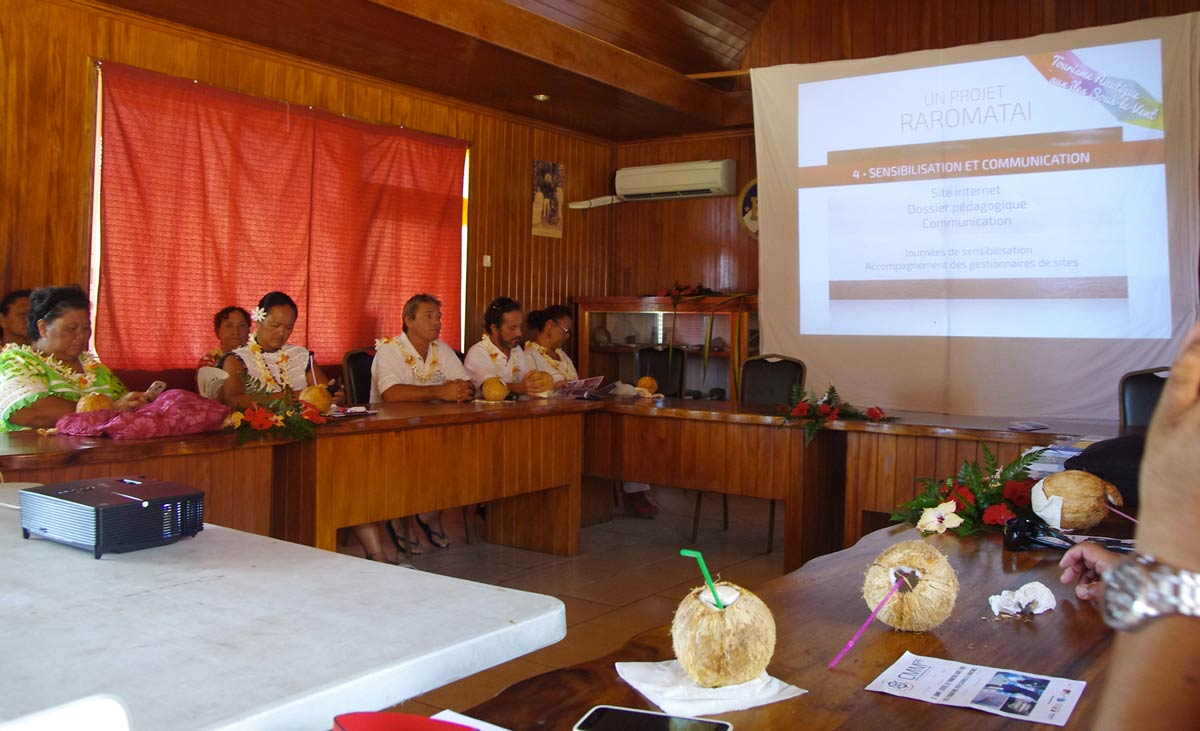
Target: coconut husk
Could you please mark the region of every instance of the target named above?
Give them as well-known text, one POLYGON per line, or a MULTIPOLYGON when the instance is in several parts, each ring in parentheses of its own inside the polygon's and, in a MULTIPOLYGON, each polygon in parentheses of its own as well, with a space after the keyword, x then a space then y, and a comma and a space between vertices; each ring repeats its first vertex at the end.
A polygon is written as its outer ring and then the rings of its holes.
POLYGON ((1087 530, 1100 523, 1108 513, 1107 504, 1111 503, 1118 507, 1123 505, 1123 499, 1115 486, 1090 473, 1078 470, 1067 470, 1046 477, 1042 482, 1042 488, 1047 497, 1061 497, 1063 502, 1060 523, 1061 528, 1071 530, 1087 530))
POLYGON ((81 413, 102 410, 107 410, 112 408, 113 402, 112 398, 106 394, 102 393, 88 393, 80 397, 76 404, 76 412, 81 413))
POLYGON ((877 615, 880 620, 896 629, 916 632, 929 630, 939 625, 949 617, 953 609, 959 587, 955 572, 946 557, 930 544, 919 539, 896 544, 883 551, 867 569, 863 587, 863 596, 869 608, 874 609, 890 591, 897 578, 904 577, 900 589, 887 603, 877 615))
POLYGON ((718 582, 717 586, 729 586, 740 592, 737 600, 720 610, 699 599, 702 592, 709 592, 707 585, 694 589, 683 599, 676 611, 671 630, 674 652, 683 669, 692 680, 703 687, 717 687, 744 683, 759 677, 765 670, 774 652, 776 637, 775 623, 768 607, 756 595, 741 587, 728 582, 718 582))

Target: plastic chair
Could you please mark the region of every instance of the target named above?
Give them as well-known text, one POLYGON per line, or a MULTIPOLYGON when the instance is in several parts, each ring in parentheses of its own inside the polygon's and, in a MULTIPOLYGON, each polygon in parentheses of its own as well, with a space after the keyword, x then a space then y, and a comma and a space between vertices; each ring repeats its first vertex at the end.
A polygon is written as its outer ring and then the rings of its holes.
POLYGON ((1148 426, 1163 389, 1169 367, 1157 367, 1127 373, 1122 376, 1119 383, 1119 415, 1120 431, 1123 435, 1130 428, 1143 430, 1148 426))
POLYGON ((657 381, 659 392, 668 397, 680 397, 684 395, 686 354, 682 348, 663 346, 650 346, 638 349, 635 353, 636 370, 638 377, 649 375, 657 381))
POLYGON ((375 353, 374 349, 355 349, 347 352, 343 359, 343 377, 348 403, 352 405, 364 405, 369 403, 371 388, 371 370, 375 353))

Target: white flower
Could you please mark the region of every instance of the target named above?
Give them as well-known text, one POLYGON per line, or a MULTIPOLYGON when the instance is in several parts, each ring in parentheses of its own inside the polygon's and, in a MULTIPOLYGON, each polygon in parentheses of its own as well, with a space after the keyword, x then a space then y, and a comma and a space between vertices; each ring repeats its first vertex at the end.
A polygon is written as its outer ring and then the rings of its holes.
POLYGON ((952 501, 940 503, 937 507, 925 509, 917 523, 917 527, 920 531, 929 533, 936 532, 940 534, 945 532, 945 530, 955 528, 963 523, 963 519, 955 513, 956 504, 952 501))
POLYGON ((251 313, 251 319, 253 322, 262 323, 267 317, 267 311, 260 307, 255 307, 251 313))

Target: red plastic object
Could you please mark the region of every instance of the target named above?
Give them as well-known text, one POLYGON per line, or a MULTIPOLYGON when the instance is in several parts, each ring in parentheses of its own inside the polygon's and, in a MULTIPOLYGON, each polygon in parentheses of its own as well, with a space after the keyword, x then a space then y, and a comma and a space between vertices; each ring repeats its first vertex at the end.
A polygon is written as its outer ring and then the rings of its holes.
POLYGON ((474 731, 469 727, 444 721, 434 720, 426 717, 407 714, 384 712, 357 712, 338 715, 334 720, 333 731, 474 731))

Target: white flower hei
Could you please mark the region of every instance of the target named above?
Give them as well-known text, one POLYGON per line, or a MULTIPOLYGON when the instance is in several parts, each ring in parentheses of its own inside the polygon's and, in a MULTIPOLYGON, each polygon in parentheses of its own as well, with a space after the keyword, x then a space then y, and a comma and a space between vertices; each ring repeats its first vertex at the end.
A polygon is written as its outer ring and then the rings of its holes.
POLYGON ((963 519, 955 513, 956 504, 952 501, 946 501, 933 508, 926 508, 917 523, 917 527, 920 531, 928 533, 943 533, 948 529, 956 528, 963 523, 963 519))
POLYGON ((264 321, 267 317, 267 311, 261 307, 256 306, 251 313, 251 319, 253 322, 260 323, 264 321))

